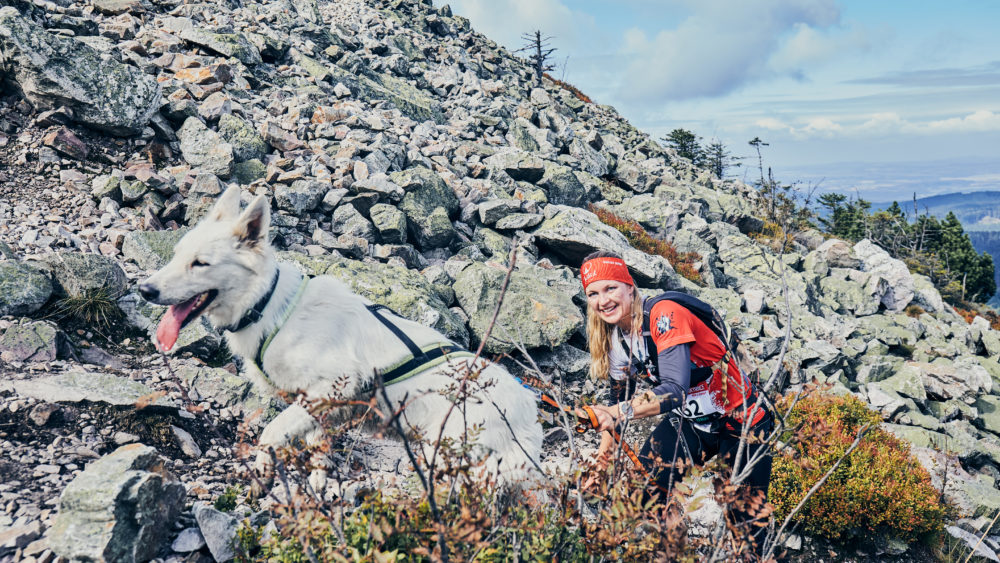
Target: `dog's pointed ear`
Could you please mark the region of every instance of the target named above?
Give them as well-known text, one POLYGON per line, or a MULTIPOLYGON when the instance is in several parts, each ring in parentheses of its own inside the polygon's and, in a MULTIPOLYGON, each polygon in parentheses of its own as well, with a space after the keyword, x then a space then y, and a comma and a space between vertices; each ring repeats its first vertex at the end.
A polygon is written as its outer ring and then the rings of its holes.
POLYGON ((240 210, 240 187, 237 185, 232 185, 224 191, 220 197, 219 197, 206 217, 207 220, 216 221, 230 221, 235 219, 239 216, 240 210))
POLYGON ((262 242, 266 242, 270 219, 270 205, 267 199, 262 195, 255 198, 244 211, 237 220, 234 232, 240 243, 250 246, 257 246, 262 242))

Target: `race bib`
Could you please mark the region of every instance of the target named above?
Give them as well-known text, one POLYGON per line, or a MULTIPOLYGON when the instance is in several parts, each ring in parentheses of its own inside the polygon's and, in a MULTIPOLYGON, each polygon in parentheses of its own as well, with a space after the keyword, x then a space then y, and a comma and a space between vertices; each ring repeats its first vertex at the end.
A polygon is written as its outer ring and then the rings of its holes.
POLYGON ((710 379, 690 389, 683 406, 674 411, 685 418, 694 419, 709 415, 720 414, 724 413, 723 407, 714 401, 709 389, 710 379))

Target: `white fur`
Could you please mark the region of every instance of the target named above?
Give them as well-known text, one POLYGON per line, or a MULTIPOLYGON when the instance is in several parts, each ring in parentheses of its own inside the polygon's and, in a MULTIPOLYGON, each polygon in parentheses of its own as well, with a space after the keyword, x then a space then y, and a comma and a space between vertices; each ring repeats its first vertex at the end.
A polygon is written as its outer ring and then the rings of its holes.
MULTIPOLYGON (((287 391, 305 391, 307 397, 362 398, 360 392, 372 383, 375 370, 383 370, 409 355, 408 348, 364 307, 371 302, 351 292, 341 281, 325 275, 309 281, 297 305, 268 348, 262 364, 269 381, 260 374, 252 362, 261 338, 277 326, 292 300, 302 278, 295 266, 278 263, 266 238, 270 204, 259 196, 240 215, 238 187, 226 190, 207 217, 177 243, 172 261, 142 284, 141 289, 158 291, 157 304, 177 304, 212 288, 220 292, 204 313, 215 327, 231 326, 266 293, 276 269, 280 271, 279 281, 260 321, 235 333, 225 333, 231 351, 244 359, 248 374, 264 385, 272 384, 287 391), (197 260, 208 266, 191 266, 197 260)), ((462 409, 451 409, 451 403, 441 392, 456 384, 470 357, 453 360, 386 388, 391 406, 379 398, 380 408, 388 414, 407 402, 401 421, 407 434, 420 434, 433 442, 444 425, 444 436, 459 439, 475 426, 483 427, 476 442, 482 447, 488 470, 508 484, 519 484, 538 464, 542 439, 535 397, 500 366, 488 363, 477 380, 482 387, 462 409)), ((295 437, 318 437, 320 430, 304 409, 290 406, 261 432, 261 445, 281 445, 295 437)), ((419 346, 450 342, 436 330, 381 311, 419 346)))

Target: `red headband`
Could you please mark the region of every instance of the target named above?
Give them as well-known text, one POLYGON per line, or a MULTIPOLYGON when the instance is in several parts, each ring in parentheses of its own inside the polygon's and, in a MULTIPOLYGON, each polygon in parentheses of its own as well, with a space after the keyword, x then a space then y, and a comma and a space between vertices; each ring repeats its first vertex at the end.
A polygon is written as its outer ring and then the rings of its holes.
POLYGON ((592 282, 609 280, 622 282, 634 286, 635 284, 624 261, 620 258, 608 257, 599 257, 587 261, 581 266, 580 273, 582 282, 585 290, 592 282))

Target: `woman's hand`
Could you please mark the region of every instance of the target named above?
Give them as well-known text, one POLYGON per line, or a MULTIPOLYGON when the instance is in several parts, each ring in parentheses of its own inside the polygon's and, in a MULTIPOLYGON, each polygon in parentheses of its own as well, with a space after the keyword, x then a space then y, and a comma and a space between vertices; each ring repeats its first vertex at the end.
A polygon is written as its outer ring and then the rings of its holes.
MULTIPOLYGON (((617 422, 617 406, 612 407, 608 407, 600 405, 591 405, 589 408, 593 411, 598 423, 596 430, 601 431, 606 431, 614 428, 617 422)), ((585 419, 589 418, 588 414, 578 408, 577 415, 585 419)))

